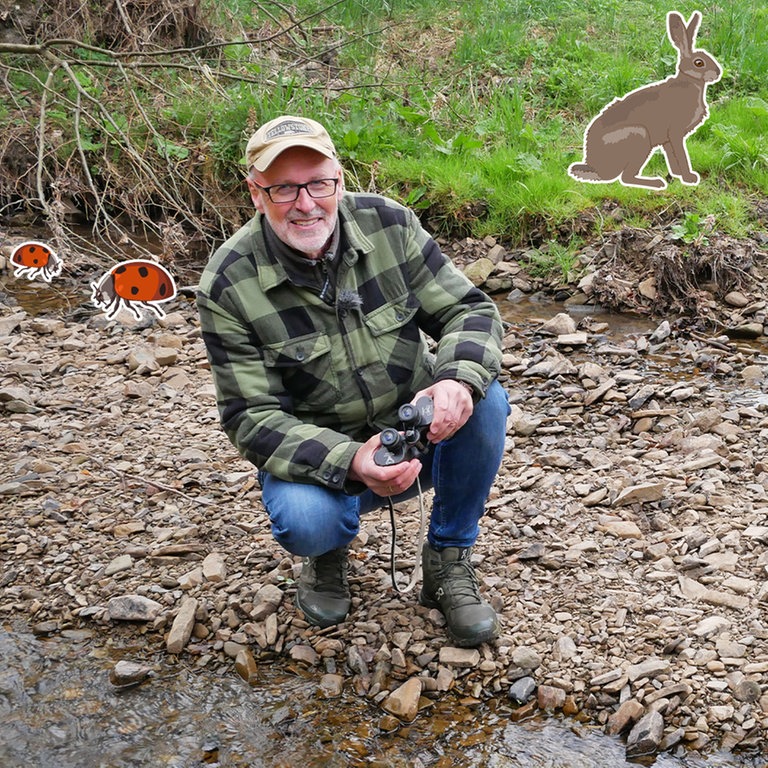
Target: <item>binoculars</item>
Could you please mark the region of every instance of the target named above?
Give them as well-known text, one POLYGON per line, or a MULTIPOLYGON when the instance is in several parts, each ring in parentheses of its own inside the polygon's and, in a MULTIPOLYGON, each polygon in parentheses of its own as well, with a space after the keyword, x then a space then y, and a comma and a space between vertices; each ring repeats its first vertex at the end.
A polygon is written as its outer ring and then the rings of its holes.
POLYGON ((422 396, 414 403, 403 404, 398 411, 398 417, 403 425, 401 430, 389 427, 382 431, 380 437, 381 444, 374 454, 374 462, 381 466, 387 466, 418 457, 426 452, 429 446, 426 435, 433 418, 433 400, 427 396, 422 396))

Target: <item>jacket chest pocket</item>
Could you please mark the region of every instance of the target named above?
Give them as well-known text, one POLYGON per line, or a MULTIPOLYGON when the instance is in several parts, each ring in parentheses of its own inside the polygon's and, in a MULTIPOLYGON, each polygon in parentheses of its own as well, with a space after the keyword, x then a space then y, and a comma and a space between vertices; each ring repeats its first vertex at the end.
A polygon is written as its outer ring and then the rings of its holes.
POLYGON ((418 310, 418 302, 410 293, 405 295, 365 315, 363 319, 378 351, 378 358, 386 368, 389 378, 396 383, 402 383, 410 379, 414 370, 419 367, 424 349, 419 329, 413 320, 418 310))
POLYGON ((340 393, 337 383, 337 377, 332 365, 331 344, 326 334, 321 332, 270 344, 263 347, 264 364, 281 378, 286 391, 290 394, 298 406, 302 404, 306 406, 321 407, 333 405, 339 400, 340 393))

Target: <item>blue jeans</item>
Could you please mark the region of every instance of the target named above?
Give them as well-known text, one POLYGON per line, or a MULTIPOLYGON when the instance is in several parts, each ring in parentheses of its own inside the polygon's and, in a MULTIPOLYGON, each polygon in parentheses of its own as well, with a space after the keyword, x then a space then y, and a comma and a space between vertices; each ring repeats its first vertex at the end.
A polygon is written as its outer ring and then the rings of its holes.
MULTIPOLYGON (((506 420, 510 410, 506 392, 498 381, 494 381, 484 398, 477 403, 469 420, 454 436, 437 444, 421 459, 423 466, 419 477, 422 489, 435 488, 427 539, 434 548, 470 547, 478 536, 478 522, 484 513, 485 502, 500 465, 505 443, 506 420)), ((368 489, 359 495, 351 495, 322 486, 284 481, 262 471, 259 475, 262 491, 262 499, 270 518, 274 538, 290 553, 300 556, 318 556, 331 550, 347 546, 358 532, 362 514, 386 505, 387 500, 368 489)), ((418 490, 415 482, 406 492, 393 498, 394 503, 417 496, 418 490)))

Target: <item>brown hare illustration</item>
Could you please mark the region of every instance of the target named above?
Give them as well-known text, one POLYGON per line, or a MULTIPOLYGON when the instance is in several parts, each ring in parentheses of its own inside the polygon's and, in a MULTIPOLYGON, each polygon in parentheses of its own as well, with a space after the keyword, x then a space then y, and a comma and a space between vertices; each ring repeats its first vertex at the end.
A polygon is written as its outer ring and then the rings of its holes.
POLYGON ((668 186, 663 178, 639 175, 656 148, 662 147, 670 173, 687 185, 698 185, 699 175, 692 170, 685 139, 708 118, 706 91, 708 85, 720 79, 722 71, 717 61, 707 53, 694 47, 697 30, 701 21, 700 11, 693 12, 687 24, 678 12, 672 11, 667 14, 667 32, 672 43, 678 50, 677 72, 664 80, 641 87, 611 102, 592 120, 585 133, 583 161, 571 164, 568 172, 574 179, 594 183, 607 183, 618 179, 623 185, 661 189, 668 186))

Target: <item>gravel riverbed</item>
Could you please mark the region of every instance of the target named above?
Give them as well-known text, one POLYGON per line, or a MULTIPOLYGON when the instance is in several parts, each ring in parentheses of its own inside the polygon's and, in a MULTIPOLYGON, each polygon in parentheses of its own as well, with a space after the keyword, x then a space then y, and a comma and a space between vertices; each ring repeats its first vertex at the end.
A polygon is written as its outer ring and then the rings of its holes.
MULTIPOLYGON (((142 636, 148 655, 163 651, 205 668, 227 666, 247 679, 274 659, 315 674, 319 695, 332 697, 351 689, 380 709, 382 729, 392 729, 427 711, 434 699, 457 695, 464 703, 501 697, 518 719, 544 709, 585 720, 626 738, 628 756, 686 747, 703 753, 720 748, 761 752, 768 723, 768 458, 768 361, 760 344, 699 333, 677 333, 665 322, 652 331, 615 339, 606 324, 569 315, 508 325, 502 379, 512 402, 507 448, 474 554, 484 594, 499 612, 503 630, 499 640, 476 649, 450 648, 439 612, 417 605, 416 590, 399 595, 390 584, 391 526, 387 510, 367 516, 352 549, 353 609, 347 623, 324 631, 308 626, 293 604, 294 581, 301 564, 273 543, 252 467, 239 458, 219 428, 212 384, 192 300, 179 298, 163 320, 132 321, 124 312, 114 321, 83 311, 79 320, 28 313, 9 302, 0 306, 0 509, 0 619, 26 621, 41 635, 88 627, 106 639, 118 632, 142 636)), ((403 588, 416 562, 419 508, 413 501, 397 509, 396 569, 403 588)))

